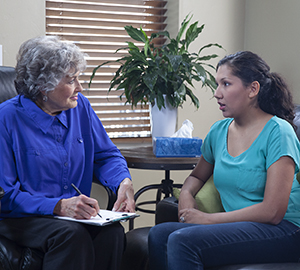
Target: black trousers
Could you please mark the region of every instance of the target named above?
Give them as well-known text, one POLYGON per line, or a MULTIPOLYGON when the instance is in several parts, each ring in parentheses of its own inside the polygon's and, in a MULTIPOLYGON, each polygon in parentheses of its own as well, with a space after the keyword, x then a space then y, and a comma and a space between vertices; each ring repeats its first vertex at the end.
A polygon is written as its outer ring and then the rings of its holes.
POLYGON ((118 223, 102 227, 98 226, 88 225, 76 222, 61 220, 51 217, 30 217, 26 218, 6 219, 0 221, 0 234, 9 239, 21 245, 36 249, 44 253, 43 266, 43 270, 65 270, 69 269, 76 270, 116 270, 120 269, 121 261, 124 248, 125 236, 123 227, 118 223))

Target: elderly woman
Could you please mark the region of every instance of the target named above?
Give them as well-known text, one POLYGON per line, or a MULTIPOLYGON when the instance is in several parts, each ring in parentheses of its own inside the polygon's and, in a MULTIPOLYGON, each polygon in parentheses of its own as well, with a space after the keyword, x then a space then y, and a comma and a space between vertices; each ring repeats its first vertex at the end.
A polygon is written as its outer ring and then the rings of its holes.
POLYGON ((84 55, 75 44, 63 42, 58 37, 37 37, 24 43, 19 50, 16 68, 16 87, 19 95, 5 102, 0 105, 0 185, 5 191, 1 209, 0 234, 22 245, 37 249, 44 253, 43 269, 119 269, 121 257, 124 247, 124 229, 119 223, 104 227, 100 227, 51 218, 49 216, 64 216, 79 219, 87 219, 97 215, 99 208, 97 201, 89 197, 93 177, 97 178, 102 184, 109 187, 117 193, 117 200, 114 206, 114 210, 134 212, 133 188, 126 162, 117 148, 111 141, 87 99, 81 94, 82 88, 78 79, 79 75, 86 67, 84 55), (78 196, 72 186, 72 182, 80 189, 83 195, 78 196))

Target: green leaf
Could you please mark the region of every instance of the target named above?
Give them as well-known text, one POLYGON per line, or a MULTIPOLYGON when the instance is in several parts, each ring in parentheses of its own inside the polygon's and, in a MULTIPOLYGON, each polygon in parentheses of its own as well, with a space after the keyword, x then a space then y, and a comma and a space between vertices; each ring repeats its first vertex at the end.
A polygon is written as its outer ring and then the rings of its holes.
MULTIPOLYGON (((177 55, 178 53, 178 46, 179 46, 178 42, 174 39, 172 39, 169 44, 166 45, 162 47, 162 52, 164 52, 166 54, 170 54, 177 55)), ((180 52, 179 54, 181 54, 180 52)))
POLYGON ((201 57, 198 58, 198 61, 208 61, 214 58, 217 58, 219 56, 215 54, 211 54, 213 55, 209 55, 201 57))
POLYGON ((214 91, 217 87, 215 80, 207 80, 207 83, 208 85, 211 89, 214 94, 214 91))
POLYGON ((157 93, 156 100, 156 104, 158 107, 160 111, 163 106, 165 109, 165 102, 164 97, 162 93, 157 93))
POLYGON ((153 71, 152 72, 146 73, 143 77, 143 81, 150 90, 153 91, 155 85, 157 80, 158 75, 157 72, 153 71))
POLYGON ((195 63, 194 66, 197 72, 197 74, 201 79, 204 84, 205 81, 207 76, 206 75, 206 71, 204 67, 202 65, 195 63))
POLYGON ((144 32, 141 25, 140 27, 140 31, 143 33, 145 40, 146 43, 148 41, 148 37, 146 33, 145 34, 145 30, 144 32))
POLYGON ((200 27, 198 27, 198 22, 196 22, 190 26, 186 33, 186 44, 185 46, 186 50, 187 50, 189 46, 199 35, 202 31, 205 25, 204 24, 200 27))
POLYGON ((130 26, 126 26, 124 27, 129 36, 133 39, 137 41, 140 41, 144 43, 148 40, 147 36, 143 30, 134 28, 135 27, 130 26))
POLYGON ((139 51, 139 48, 132 42, 127 42, 128 44, 128 48, 131 50, 135 50, 139 51))
POLYGON ((151 52, 150 47, 148 42, 146 42, 144 46, 144 54, 146 58, 150 53, 151 56, 151 52))
POLYGON ((88 86, 90 88, 92 81, 93 80, 98 69, 107 64, 111 62, 112 61, 107 61, 103 63, 104 64, 99 65, 93 69, 92 75, 90 76, 90 80, 88 86))
POLYGON ((182 84, 181 82, 181 84, 177 91, 178 95, 182 97, 186 95, 186 87, 183 82, 182 84))
POLYGON ((212 44, 209 44, 202 47, 200 49, 198 52, 199 55, 201 53, 203 49, 212 47, 213 46, 223 49, 224 48, 220 45, 216 43, 212 44))
POLYGON ((208 80, 209 84, 209 86, 213 92, 214 92, 214 91, 217 87, 216 80, 215 82, 215 77, 208 71, 207 70, 207 74, 209 74, 210 80, 208 80))
POLYGON ((173 69, 171 70, 176 72, 178 70, 179 66, 180 65, 182 60, 182 56, 180 55, 167 55, 167 57, 169 60, 169 62, 172 68, 173 69))
POLYGON ((168 73, 167 70, 159 70, 158 75, 159 77, 163 79, 163 81, 167 82, 167 77, 168 73))
POLYGON ((153 41, 152 40, 161 36, 164 36, 168 38, 169 39, 170 39, 170 35, 168 31, 159 31, 161 32, 152 33, 150 37, 149 42, 153 41))
POLYGON ((187 88, 187 95, 191 98, 192 102, 196 107, 198 110, 200 105, 199 99, 195 96, 191 90, 192 89, 187 88))
POLYGON ((142 53, 138 51, 130 51, 130 53, 132 57, 127 59, 129 62, 133 62, 133 61, 137 63, 137 64, 141 64, 148 65, 148 62, 145 55, 142 53))
POLYGON ((193 16, 191 16, 188 20, 189 15, 187 15, 181 24, 181 26, 177 35, 176 40, 178 43, 181 40, 182 36, 191 20, 193 16))

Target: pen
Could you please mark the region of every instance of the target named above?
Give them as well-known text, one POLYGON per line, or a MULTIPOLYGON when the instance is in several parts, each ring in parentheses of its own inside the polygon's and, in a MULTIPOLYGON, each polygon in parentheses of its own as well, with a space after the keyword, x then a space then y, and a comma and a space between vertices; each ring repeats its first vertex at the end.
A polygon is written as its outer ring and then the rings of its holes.
MULTIPOLYGON (((82 195, 82 192, 72 183, 71 185, 79 195, 82 195)), ((101 219, 102 217, 98 212, 97 214, 101 219)), ((94 207, 92 205, 89 206, 94 207)))

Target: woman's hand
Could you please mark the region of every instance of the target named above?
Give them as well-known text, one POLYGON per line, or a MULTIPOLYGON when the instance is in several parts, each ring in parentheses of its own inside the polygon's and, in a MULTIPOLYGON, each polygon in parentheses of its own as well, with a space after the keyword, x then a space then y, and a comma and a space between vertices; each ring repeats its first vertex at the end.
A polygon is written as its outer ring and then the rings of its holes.
POLYGON ((187 208, 179 211, 179 221, 182 222, 186 223, 203 224, 210 224, 209 219, 209 214, 205 213, 194 208, 187 208))
POLYGON ((207 180, 212 174, 213 170, 213 165, 209 163, 201 156, 195 168, 189 176, 188 176, 183 185, 180 193, 178 207, 178 216, 180 219, 180 211, 186 209, 198 209, 196 202, 194 196, 195 198, 196 193, 201 189, 207 180))
POLYGON ((187 190, 183 189, 180 194, 178 202, 178 212, 179 212, 184 209, 188 209, 193 208, 197 209, 197 205, 193 195, 187 190))
POLYGON ((97 199, 90 198, 84 195, 80 195, 78 196, 72 197, 68 199, 61 199, 56 205, 53 212, 56 215, 69 217, 77 219, 90 219, 92 216, 96 216, 97 214, 100 210, 97 199))
POLYGON ((114 205, 113 210, 113 211, 126 212, 135 212, 135 208, 134 193, 132 182, 129 178, 125 178, 120 184, 117 196, 117 200, 114 205))

